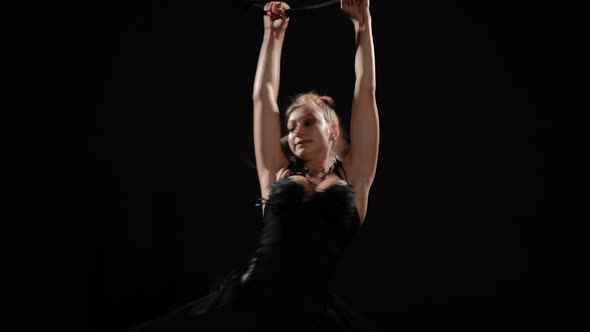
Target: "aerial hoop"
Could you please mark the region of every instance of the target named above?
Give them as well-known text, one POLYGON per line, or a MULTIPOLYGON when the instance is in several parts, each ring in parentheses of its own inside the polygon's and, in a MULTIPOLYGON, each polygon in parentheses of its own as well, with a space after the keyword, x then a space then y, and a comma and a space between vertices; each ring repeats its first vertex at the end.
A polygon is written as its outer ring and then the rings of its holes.
MULTIPOLYGON (((321 12, 334 9, 335 7, 340 8, 340 0, 333 0, 329 1, 324 1, 318 4, 301 7, 290 8, 285 11, 288 16, 296 16, 308 14, 321 12)), ((257 11, 264 15, 264 3, 269 2, 271 0, 262 2, 263 1, 241 0, 233 0, 240 4, 249 9, 257 11)), ((289 3, 288 0, 284 2, 289 3)))

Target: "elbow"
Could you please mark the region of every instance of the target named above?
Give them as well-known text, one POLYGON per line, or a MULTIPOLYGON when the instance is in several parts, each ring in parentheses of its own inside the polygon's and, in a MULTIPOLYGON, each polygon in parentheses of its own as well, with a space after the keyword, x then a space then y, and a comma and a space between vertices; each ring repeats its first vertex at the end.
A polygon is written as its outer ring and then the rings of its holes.
POLYGON ((262 99, 264 95, 263 90, 265 90, 259 87, 254 89, 252 95, 252 100, 256 102, 262 99))
POLYGON ((254 101, 260 98, 260 88, 255 86, 252 92, 252 100, 254 100, 254 101))
POLYGON ((375 99, 376 92, 376 88, 375 84, 357 84, 356 88, 355 89, 355 95, 357 96, 361 95, 359 96, 367 97, 375 99))
POLYGON ((376 87, 376 81, 374 75, 366 75, 358 77, 357 78, 355 84, 355 92, 360 93, 367 95, 375 95, 376 87))
POLYGON ((264 85, 257 87, 254 88, 252 96, 252 100, 254 101, 258 101, 262 99, 268 98, 270 96, 274 96, 274 92, 271 84, 264 84, 264 85))

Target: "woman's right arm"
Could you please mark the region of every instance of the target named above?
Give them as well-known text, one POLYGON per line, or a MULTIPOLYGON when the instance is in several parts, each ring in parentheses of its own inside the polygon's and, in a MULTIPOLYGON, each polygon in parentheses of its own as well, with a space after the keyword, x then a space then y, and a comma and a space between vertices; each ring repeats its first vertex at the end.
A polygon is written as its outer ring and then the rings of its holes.
POLYGON ((283 153, 280 141, 281 136, 279 110, 277 100, 279 90, 281 53, 285 34, 289 19, 283 10, 290 8, 287 4, 282 2, 269 2, 264 6, 267 14, 264 18, 264 35, 260 51, 252 95, 254 112, 253 116, 254 124, 254 140, 256 163, 262 198, 267 198, 271 186, 275 180, 276 173, 282 168, 286 167, 288 161, 283 153))

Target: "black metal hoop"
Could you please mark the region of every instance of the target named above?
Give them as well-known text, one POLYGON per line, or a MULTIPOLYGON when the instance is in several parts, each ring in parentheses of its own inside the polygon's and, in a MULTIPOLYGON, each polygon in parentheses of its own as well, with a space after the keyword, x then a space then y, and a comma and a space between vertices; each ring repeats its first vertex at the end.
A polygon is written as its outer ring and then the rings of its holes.
MULTIPOLYGON (((303 7, 291 8, 285 11, 288 16, 297 16, 312 13, 322 12, 323 11, 333 9, 332 7, 336 7, 340 2, 340 0, 333 0, 327 1, 314 5, 303 7)), ((266 14, 264 10, 264 5, 250 1, 246 0, 233 0, 236 2, 247 8, 252 9, 258 11, 262 14, 266 14)))

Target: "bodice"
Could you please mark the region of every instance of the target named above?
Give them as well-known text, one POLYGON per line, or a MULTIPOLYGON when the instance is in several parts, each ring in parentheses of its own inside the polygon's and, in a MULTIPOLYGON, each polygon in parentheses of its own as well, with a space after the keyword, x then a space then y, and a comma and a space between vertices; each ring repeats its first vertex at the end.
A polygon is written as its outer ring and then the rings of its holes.
POLYGON ((355 204, 355 194, 351 185, 333 185, 322 191, 318 191, 306 196, 303 186, 289 178, 285 178, 273 183, 266 205, 258 248, 247 269, 241 276, 241 284, 246 285, 264 285, 264 289, 272 289, 272 295, 281 294, 286 296, 316 293, 327 290, 339 261, 360 225, 360 219, 355 204))

